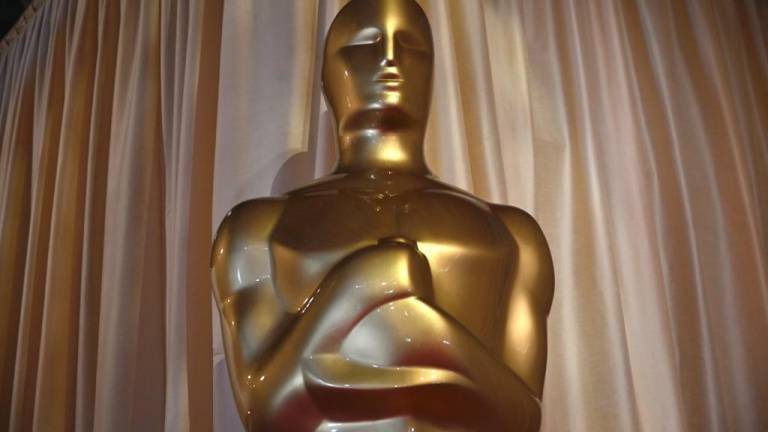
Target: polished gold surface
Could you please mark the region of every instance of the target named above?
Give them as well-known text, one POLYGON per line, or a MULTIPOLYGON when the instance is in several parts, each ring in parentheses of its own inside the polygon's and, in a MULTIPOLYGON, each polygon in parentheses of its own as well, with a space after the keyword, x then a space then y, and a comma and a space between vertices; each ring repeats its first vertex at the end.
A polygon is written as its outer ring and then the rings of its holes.
POLYGON ((431 31, 425 14, 413 0, 353 0, 339 13, 327 36, 323 74, 324 91, 336 119, 340 158, 335 174, 280 197, 252 200, 236 206, 221 223, 212 252, 212 278, 220 311, 230 376, 241 417, 249 431, 430 431, 445 430, 538 431, 546 356, 546 318, 552 300, 554 281, 550 252, 538 224, 522 210, 488 203, 433 178, 423 160, 423 143, 432 85, 433 53, 431 31))

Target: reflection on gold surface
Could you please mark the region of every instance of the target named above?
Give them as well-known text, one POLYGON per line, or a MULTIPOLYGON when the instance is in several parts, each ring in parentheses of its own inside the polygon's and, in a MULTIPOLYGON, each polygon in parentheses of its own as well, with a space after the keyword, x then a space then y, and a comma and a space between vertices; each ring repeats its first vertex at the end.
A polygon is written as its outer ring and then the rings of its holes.
POLYGON ((397 141, 392 142, 385 142, 380 145, 382 146, 381 153, 381 157, 383 160, 395 163, 405 160, 407 156, 399 146, 397 141))
POLYGON ((424 11, 412 0, 352 0, 338 15, 327 36, 322 85, 336 121, 340 157, 335 174, 280 197, 252 200, 236 206, 221 224, 214 244, 211 263, 214 288, 221 315, 227 361, 238 408, 248 431, 456 430, 537 431, 546 360, 546 319, 553 293, 552 264, 546 242, 536 222, 520 209, 490 204, 436 180, 425 166, 422 146, 432 86, 433 49, 431 32, 424 11))

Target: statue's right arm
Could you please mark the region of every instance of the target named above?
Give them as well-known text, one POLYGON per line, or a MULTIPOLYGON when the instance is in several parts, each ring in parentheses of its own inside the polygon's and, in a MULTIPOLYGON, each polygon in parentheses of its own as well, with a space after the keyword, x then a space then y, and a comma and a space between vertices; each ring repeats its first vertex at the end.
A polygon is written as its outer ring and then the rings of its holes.
MULTIPOLYGON (((210 262, 214 294, 220 313, 224 341, 231 378, 236 388, 241 387, 255 360, 278 332, 285 319, 285 310, 273 284, 271 259, 269 247, 270 236, 283 210, 284 201, 280 199, 259 199, 241 203, 230 211, 220 225, 213 245, 210 262)), ((238 393, 238 398, 245 396, 238 393)))

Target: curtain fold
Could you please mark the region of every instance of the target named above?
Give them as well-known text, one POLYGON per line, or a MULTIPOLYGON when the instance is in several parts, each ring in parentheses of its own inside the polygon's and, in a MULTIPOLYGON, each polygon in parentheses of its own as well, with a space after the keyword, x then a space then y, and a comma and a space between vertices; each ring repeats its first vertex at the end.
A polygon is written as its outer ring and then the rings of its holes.
MULTIPOLYGON (((768 431, 768 347, 761 341, 768 327, 768 4, 763 0, 536 0, 418 0, 430 16, 436 47, 435 89, 425 151, 432 170, 441 178, 491 201, 520 206, 536 216, 550 241, 556 269, 556 295, 549 323, 549 355, 543 407, 545 431, 768 431)), ((0 45, 0 428, 15 431, 241 430, 232 399, 208 279, 208 256, 212 234, 228 209, 242 200, 284 192, 331 171, 336 154, 331 121, 319 87, 324 34, 345 0, 36 0, 0 45)))
POLYGON ((212 422, 211 316, 207 266, 210 239, 212 170, 221 26, 221 5, 215 1, 161 2, 51 0, 32 4, 25 27, 4 40, 0 60, 2 67, 2 214, 2 313, 2 374, 0 424, 12 430, 210 430, 212 422))

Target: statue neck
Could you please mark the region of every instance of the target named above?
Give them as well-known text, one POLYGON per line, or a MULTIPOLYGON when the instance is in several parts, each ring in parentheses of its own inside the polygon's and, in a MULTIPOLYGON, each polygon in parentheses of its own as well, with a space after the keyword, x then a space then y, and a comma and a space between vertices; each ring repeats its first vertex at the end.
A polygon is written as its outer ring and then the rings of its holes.
POLYGON ((387 170, 415 174, 425 175, 431 173, 425 164, 423 149, 423 131, 407 130, 387 133, 379 130, 363 130, 339 135, 339 161, 335 173, 345 173, 387 170))

